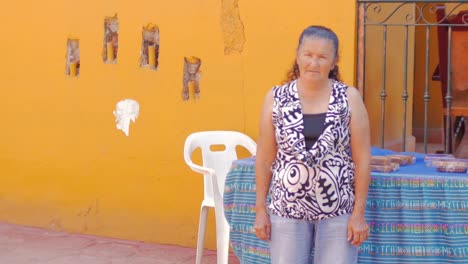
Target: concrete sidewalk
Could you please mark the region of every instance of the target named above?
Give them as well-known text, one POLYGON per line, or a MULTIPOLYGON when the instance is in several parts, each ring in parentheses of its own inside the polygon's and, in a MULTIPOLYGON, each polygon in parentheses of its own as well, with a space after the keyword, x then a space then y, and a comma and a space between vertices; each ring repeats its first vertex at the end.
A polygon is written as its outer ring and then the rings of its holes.
MULTIPOLYGON (((0 222, 0 263, 3 264, 167 264, 178 263, 182 264, 195 263, 195 249, 175 246, 145 243, 134 241, 130 241, 51 231, 42 229, 8 224, 0 222)), ((204 253, 203 263, 216 264, 216 252, 205 250, 204 253)), ((235 256, 231 255, 228 263, 240 263, 235 256)))

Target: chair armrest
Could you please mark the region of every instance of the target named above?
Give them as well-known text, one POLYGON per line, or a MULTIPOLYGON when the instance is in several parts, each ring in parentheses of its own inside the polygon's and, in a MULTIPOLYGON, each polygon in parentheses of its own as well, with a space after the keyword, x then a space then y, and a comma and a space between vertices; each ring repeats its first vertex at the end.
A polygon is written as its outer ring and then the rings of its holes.
POLYGON ((215 171, 213 169, 204 167, 193 163, 192 161, 186 161, 187 165, 194 171, 200 173, 204 175, 215 175, 215 171))

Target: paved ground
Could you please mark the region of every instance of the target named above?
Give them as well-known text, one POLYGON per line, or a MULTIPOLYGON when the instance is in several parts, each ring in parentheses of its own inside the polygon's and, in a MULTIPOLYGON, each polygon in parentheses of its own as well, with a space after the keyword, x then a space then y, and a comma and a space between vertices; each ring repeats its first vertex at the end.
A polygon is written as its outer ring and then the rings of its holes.
MULTIPOLYGON (((178 264, 195 263, 195 249, 182 247, 113 239, 51 231, 42 229, 8 224, 0 222, 0 263, 3 264, 151 264, 169 264, 176 263, 178 264)), ((205 255, 203 259, 203 263, 212 264, 216 263, 216 251, 205 251, 205 255)), ((240 263, 234 256, 230 256, 229 263, 240 263)))

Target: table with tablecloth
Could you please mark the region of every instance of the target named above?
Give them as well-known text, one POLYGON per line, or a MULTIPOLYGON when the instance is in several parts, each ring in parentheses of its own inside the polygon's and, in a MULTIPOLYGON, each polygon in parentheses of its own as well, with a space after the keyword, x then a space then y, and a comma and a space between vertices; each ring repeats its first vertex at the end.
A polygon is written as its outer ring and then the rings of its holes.
MULTIPOLYGON (((417 158, 416 164, 402 167, 397 172, 385 173, 372 172, 370 185, 366 207, 366 218, 370 227, 371 235, 368 240, 361 245, 359 251, 358 263, 378 264, 431 263, 468 263, 468 174, 454 173, 441 173, 432 168, 426 167, 423 160, 424 155, 413 153, 417 158)), ((254 263, 270 263, 268 244, 256 237, 253 227, 255 216, 255 185, 254 158, 249 158, 234 161, 226 179, 224 196, 225 214, 231 229, 230 238, 232 249, 243 264, 254 263)))

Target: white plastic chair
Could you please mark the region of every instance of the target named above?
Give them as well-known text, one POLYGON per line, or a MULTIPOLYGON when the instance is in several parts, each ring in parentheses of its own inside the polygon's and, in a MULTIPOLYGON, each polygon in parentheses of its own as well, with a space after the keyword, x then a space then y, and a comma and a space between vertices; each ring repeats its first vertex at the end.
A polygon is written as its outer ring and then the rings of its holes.
POLYGON ((242 146, 248 150, 254 156, 256 152, 256 143, 249 137, 243 133, 232 131, 204 131, 194 133, 188 136, 185 142, 184 151, 184 159, 188 166, 194 171, 204 175, 204 199, 201 205, 198 233, 196 260, 196 264, 201 264, 203 253, 206 227, 208 211, 210 207, 215 209, 217 247, 217 264, 227 264, 229 251, 229 226, 224 215, 223 201, 224 187, 226 176, 231 166, 232 161, 237 159, 236 146, 242 146), (196 148, 201 148, 203 164, 202 166, 192 163, 191 156, 193 152, 196 148), (225 146, 225 150, 219 151, 212 151, 210 147, 214 145, 221 145, 225 146))

